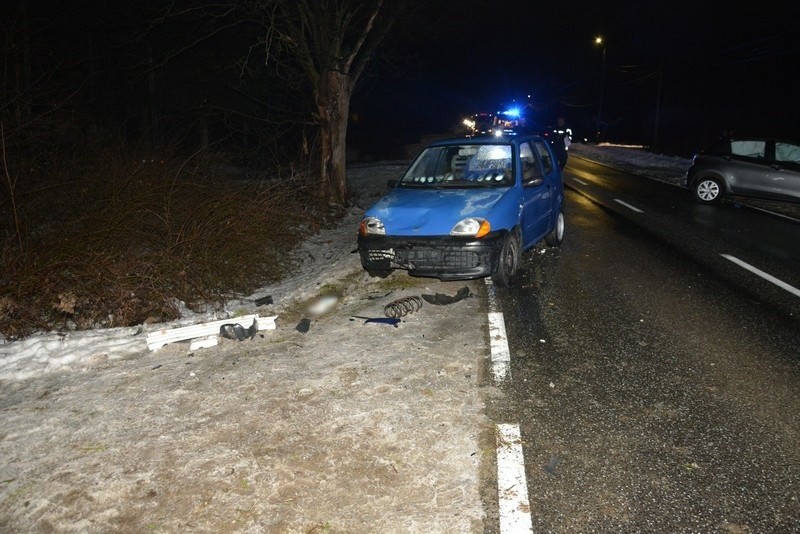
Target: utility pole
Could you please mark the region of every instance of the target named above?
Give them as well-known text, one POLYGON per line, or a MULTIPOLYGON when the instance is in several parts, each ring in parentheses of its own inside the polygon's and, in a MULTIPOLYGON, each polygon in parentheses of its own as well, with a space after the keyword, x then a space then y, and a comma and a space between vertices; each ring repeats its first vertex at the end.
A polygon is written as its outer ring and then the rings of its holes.
POLYGON ((594 39, 596 44, 602 47, 602 52, 601 75, 599 95, 598 106, 596 130, 596 140, 600 141, 603 110, 604 89, 606 64, 606 45, 600 35, 594 39))
POLYGON ((655 148, 658 144, 658 139, 660 116, 660 106, 662 90, 663 70, 663 63, 660 63, 658 69, 658 75, 657 90, 655 112, 653 146, 655 148))

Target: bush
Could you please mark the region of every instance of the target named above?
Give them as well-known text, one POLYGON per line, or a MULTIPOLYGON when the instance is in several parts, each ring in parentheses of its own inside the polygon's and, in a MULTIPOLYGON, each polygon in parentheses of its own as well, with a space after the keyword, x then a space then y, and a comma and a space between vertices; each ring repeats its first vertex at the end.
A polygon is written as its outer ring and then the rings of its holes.
POLYGON ((44 330, 129 326, 178 318, 180 300, 196 311, 222 306, 231 297, 251 292, 261 285, 279 279, 289 271, 288 255, 298 242, 330 219, 313 199, 308 180, 289 175, 268 180, 252 181, 220 175, 221 160, 208 155, 180 161, 166 154, 143 158, 124 147, 114 146, 61 157, 42 168, 20 156, 16 162, 8 158, 5 171, 6 193, 0 206, 6 219, 0 285, 0 334, 11 341, 44 330))

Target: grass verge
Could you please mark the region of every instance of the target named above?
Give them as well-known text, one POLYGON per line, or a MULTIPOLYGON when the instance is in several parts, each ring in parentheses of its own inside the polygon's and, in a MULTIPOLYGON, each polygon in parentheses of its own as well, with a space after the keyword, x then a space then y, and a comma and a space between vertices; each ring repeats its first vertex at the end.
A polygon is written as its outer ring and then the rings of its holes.
POLYGON ((183 304, 195 312, 220 307, 231 297, 247 294, 266 283, 277 281, 289 271, 289 253, 300 241, 336 220, 340 213, 315 199, 310 182, 293 174, 276 173, 269 180, 247 180, 221 172, 226 167, 220 159, 206 154, 179 161, 166 156, 143 159, 120 147, 67 156, 46 166, 32 166, 21 160, 5 165, 6 191, 0 200, 5 234, 0 260, 3 270, 0 282, 0 334, 7 340, 21 339, 35 332, 125 326, 176 319, 183 304))

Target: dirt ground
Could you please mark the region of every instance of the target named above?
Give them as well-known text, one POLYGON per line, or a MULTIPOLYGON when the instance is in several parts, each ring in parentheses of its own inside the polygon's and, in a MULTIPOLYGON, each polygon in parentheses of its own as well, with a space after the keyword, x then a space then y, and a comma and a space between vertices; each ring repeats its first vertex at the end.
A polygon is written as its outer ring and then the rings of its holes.
POLYGON ((466 284, 474 295, 486 291, 481 282, 441 282, 397 273, 384 280, 369 278, 357 268, 342 284, 343 296, 333 311, 312 320, 307 333, 296 330, 303 309, 288 310, 277 318, 277 329, 244 341, 222 339, 219 346, 189 352, 187 344, 175 344, 124 359, 97 358, 90 368, 0 384, 0 530, 7 532, 351 532, 482 532, 485 513, 480 480, 489 471, 494 452, 494 431, 483 410, 483 398, 492 388, 485 376, 488 350, 485 298, 470 297, 442 307, 429 304, 403 318, 399 326, 369 323, 351 316, 383 317, 383 306, 394 299, 424 293, 453 295, 466 284))

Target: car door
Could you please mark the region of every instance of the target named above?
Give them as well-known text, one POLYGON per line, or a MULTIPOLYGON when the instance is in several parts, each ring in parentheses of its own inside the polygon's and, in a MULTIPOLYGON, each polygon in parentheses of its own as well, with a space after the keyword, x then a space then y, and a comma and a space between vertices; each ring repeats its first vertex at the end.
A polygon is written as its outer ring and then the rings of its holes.
POLYGON ((772 171, 772 189, 771 194, 780 199, 794 201, 800 201, 800 145, 789 142, 779 141, 775 141, 774 148, 774 160, 771 167, 772 171))
POLYGON ((764 139, 735 139, 730 141, 730 158, 728 166, 730 170, 729 186, 730 192, 735 194, 760 196, 771 187, 770 159, 768 157, 768 141, 764 139))
POLYGON ((520 143, 520 156, 523 186, 522 226, 523 230, 523 248, 529 248, 537 243, 547 234, 552 216, 553 202, 552 175, 556 171, 556 163, 551 152, 543 141, 534 139, 520 143))

